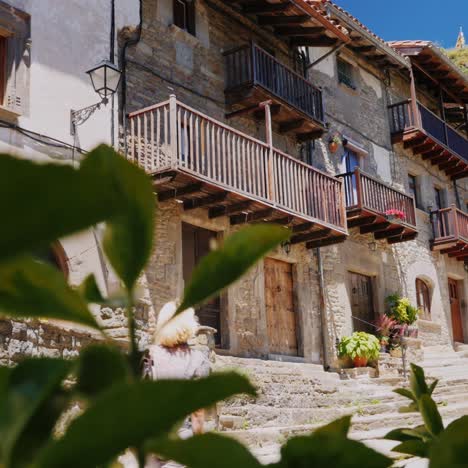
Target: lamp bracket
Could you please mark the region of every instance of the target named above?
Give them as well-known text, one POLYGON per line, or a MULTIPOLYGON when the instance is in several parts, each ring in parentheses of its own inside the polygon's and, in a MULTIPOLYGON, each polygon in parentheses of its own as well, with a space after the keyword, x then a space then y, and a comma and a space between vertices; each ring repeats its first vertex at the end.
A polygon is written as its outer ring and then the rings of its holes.
POLYGON ((78 110, 70 110, 70 132, 73 137, 76 133, 76 128, 84 123, 93 115, 96 110, 100 109, 102 105, 106 105, 108 102, 108 98, 104 97, 100 102, 94 104, 78 110))

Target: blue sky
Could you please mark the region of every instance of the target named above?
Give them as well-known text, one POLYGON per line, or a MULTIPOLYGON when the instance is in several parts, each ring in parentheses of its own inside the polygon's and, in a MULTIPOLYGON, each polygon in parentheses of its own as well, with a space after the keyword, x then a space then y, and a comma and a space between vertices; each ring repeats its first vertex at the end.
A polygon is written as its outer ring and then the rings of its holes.
POLYGON ((468 38, 468 0, 333 0, 339 5, 352 14, 379 36, 386 40, 395 40, 416 39, 429 40, 437 43, 446 48, 454 47, 460 26, 463 26, 466 38, 468 38))

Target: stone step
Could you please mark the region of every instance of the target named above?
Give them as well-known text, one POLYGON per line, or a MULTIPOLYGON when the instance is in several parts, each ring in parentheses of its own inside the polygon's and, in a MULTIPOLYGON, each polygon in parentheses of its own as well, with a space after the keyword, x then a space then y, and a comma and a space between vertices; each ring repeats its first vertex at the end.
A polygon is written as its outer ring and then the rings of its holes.
MULTIPOLYGON (((265 427, 251 429, 247 425, 242 429, 232 430, 224 432, 225 434, 236 438, 251 447, 263 447, 276 444, 282 444, 289 437, 306 434, 312 432, 326 423, 322 422, 320 423, 265 427)), ((357 416, 353 417, 352 429, 353 433, 360 433, 361 437, 368 440, 372 440, 375 436, 376 431, 389 431, 393 428, 419 425, 423 421, 418 413, 390 413, 367 416, 357 416)), ((468 403, 461 403, 438 409, 445 420, 450 420, 468 414, 468 403)))
MULTIPOLYGON (((305 407, 269 406, 257 403, 249 405, 224 407, 220 411, 220 423, 222 427, 226 418, 229 428, 234 424, 240 429, 245 426, 251 427, 285 426, 290 425, 324 423, 345 415, 351 414, 359 416, 383 415, 398 413, 399 409, 407 404, 407 400, 395 394, 395 399, 383 402, 377 399, 371 403, 355 400, 346 405, 335 405, 331 404, 322 407, 312 406, 305 407)), ((458 393, 434 398, 442 410, 448 406, 466 402, 466 393, 458 393)))

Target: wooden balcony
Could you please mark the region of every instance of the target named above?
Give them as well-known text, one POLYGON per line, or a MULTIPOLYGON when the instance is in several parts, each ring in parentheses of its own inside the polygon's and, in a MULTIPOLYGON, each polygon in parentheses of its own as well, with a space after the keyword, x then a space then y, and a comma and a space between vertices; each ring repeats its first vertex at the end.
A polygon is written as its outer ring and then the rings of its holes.
POLYGON ((347 234, 343 187, 342 181, 315 169, 274 148, 271 144, 271 127, 267 132, 269 143, 262 142, 203 114, 181 103, 172 95, 169 100, 129 115, 128 157, 147 171, 153 177, 160 202, 175 198, 181 202, 185 211, 205 206, 208 210, 209 217, 229 216, 231 225, 255 222, 273 222, 288 226, 293 230, 292 244, 306 242, 309 249, 344 241, 347 234))
POLYGON ((417 235, 415 204, 413 198, 381 182, 357 168, 354 172, 345 173, 339 176, 344 180, 345 194, 348 223, 348 228, 359 227, 361 234, 373 233, 376 240, 386 239, 389 244, 397 243, 415 239, 417 235), (389 210, 397 210, 403 212, 405 218, 399 219, 388 214, 389 210))
POLYGON ((452 179, 458 179, 468 176, 468 139, 450 126, 435 114, 418 102, 415 107, 410 99, 402 102, 389 106, 392 137, 394 142, 402 141, 405 148, 411 148, 415 155, 420 154, 424 160, 428 160, 434 165, 438 165, 439 169, 443 171, 452 179))
POLYGON ((454 204, 451 207, 442 209, 431 213, 431 217, 433 230, 433 234, 432 249, 440 252, 461 261, 468 262, 468 214, 456 208, 454 204))
POLYGON ((293 133, 301 140, 308 140, 320 137, 325 130, 324 121, 324 114, 321 90, 297 73, 280 62, 254 43, 225 52, 227 74, 225 91, 227 102, 230 106, 238 105, 239 109, 227 115, 227 117, 250 111, 262 115, 258 109, 261 102, 272 100, 272 118, 278 125, 279 133, 293 133))

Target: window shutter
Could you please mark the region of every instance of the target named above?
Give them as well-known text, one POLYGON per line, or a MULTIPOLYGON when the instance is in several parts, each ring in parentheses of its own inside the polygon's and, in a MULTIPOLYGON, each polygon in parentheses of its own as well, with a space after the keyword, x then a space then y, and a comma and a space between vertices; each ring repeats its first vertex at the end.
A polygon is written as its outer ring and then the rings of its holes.
POLYGON ((4 105, 7 109, 19 115, 27 114, 29 110, 29 80, 30 54, 29 39, 24 37, 14 36, 8 38, 7 47, 7 73, 8 77, 6 87, 4 105))

